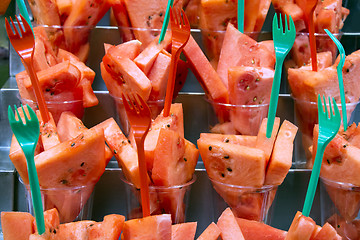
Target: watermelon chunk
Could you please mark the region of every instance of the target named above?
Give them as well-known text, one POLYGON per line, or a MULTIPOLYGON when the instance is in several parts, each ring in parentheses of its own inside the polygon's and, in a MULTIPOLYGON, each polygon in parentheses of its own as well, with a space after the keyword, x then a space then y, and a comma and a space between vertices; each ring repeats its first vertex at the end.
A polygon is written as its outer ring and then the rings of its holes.
POLYGON ((304 239, 304 240, 308 239, 310 240, 316 230, 316 223, 309 217, 305 217, 302 213, 298 211, 295 216, 289 229, 288 233, 286 237, 286 240, 297 239, 304 239))
POLYGON ((60 141, 55 123, 55 122, 51 114, 50 115, 50 120, 46 123, 44 123, 41 116, 40 111, 36 111, 36 114, 40 124, 40 131, 41 135, 40 135, 43 148, 45 151, 56 145, 60 143, 60 141))
POLYGON ((123 0, 113 0, 115 1, 110 1, 113 14, 117 24, 119 27, 120 25, 119 30, 122 40, 125 42, 135 39, 132 29, 130 28, 131 26, 130 20, 127 11, 123 0))
POLYGON ((132 41, 125 42, 121 44, 114 46, 108 46, 108 48, 107 48, 105 43, 105 54, 110 54, 114 56, 115 57, 119 56, 122 57, 126 57, 130 59, 130 60, 134 60, 140 53, 141 46, 142 44, 140 41, 136 40, 130 40, 132 41))
POLYGON ((265 177, 266 160, 264 151, 258 149, 230 143, 222 142, 217 142, 202 138, 197 141, 200 154, 204 163, 208 176, 212 179, 222 183, 243 186, 261 187, 263 185, 265 177))
POLYGON ((338 239, 342 239, 337 233, 335 229, 328 223, 325 223, 323 227, 321 229, 315 236, 313 239, 314 240, 323 240, 334 239, 332 240, 338 239))
POLYGON ((269 89, 271 89, 274 75, 274 70, 263 67, 247 67, 243 66, 241 67, 230 67, 228 71, 228 77, 229 99, 230 103, 236 105, 247 105, 245 106, 235 106, 229 110, 230 112, 230 119, 236 130, 242 134, 249 135, 257 135, 262 119, 267 116, 268 109, 268 105, 270 101, 270 93, 269 89))
POLYGON ((246 66, 263 67, 274 68, 275 64, 275 56, 273 52, 269 51, 267 47, 261 45, 251 38, 244 34, 238 31, 232 24, 228 24, 224 39, 223 45, 221 51, 217 68, 217 72, 226 87, 228 87, 228 68, 236 66, 246 66))
POLYGON ((89 230, 88 237, 88 239, 95 240, 101 240, 105 239, 112 240, 118 240, 120 236, 125 220, 125 217, 121 215, 115 214, 111 214, 105 216, 102 222, 94 224, 89 230))
POLYGON ((189 223, 184 223, 172 225, 171 230, 171 240, 193 240, 195 236, 197 224, 197 222, 187 222, 189 223))
POLYGON ((190 67, 192 71, 203 88, 208 97, 212 100, 216 102, 225 103, 229 103, 229 95, 226 86, 222 81, 204 54, 201 49, 192 36, 191 35, 188 41, 183 50, 184 53, 188 61, 189 61, 190 67))
POLYGON ((218 220, 217 225, 221 231, 221 236, 223 240, 241 240, 241 239, 245 240, 245 239, 234 215, 230 209, 231 208, 226 208, 218 220))
POLYGON ((263 150, 265 155, 266 160, 266 164, 267 164, 269 160, 273 150, 274 144, 278 131, 280 124, 280 118, 276 117, 274 123, 272 133, 270 138, 267 138, 266 135, 267 122, 267 118, 263 119, 257 136, 256 148, 259 149, 263 150))
POLYGON ((286 119, 282 124, 276 138, 272 154, 268 164, 265 179, 265 185, 281 185, 287 174, 292 165, 293 149, 293 142, 297 132, 297 127, 288 121, 286 119))
POLYGON ((1 223, 3 235, 4 239, 9 240, 25 239, 29 239, 29 237, 33 232, 34 234, 34 224, 35 220, 33 216, 29 213, 21 212, 8 212, 2 211, 1 214, 1 223))
POLYGON ((125 240, 138 240, 142 239, 157 240, 167 240, 171 239, 171 216, 168 214, 159 215, 151 216, 140 219, 135 219, 129 220, 124 223, 122 238, 125 240))
POLYGON ((167 84, 170 67, 171 57, 163 53, 159 53, 148 74, 148 77, 151 82, 152 87, 150 95, 149 100, 158 100, 165 99, 166 88, 167 84))
POLYGON ((29 5, 31 9, 31 11, 34 17, 36 22, 41 25, 60 25, 60 20, 58 12, 58 8, 55 2, 54 2, 50 0, 34 0, 36 1, 32 1, 29 5))
POLYGON ((217 240, 221 233, 221 231, 218 227, 213 221, 203 232, 197 239, 198 240, 217 240))
POLYGON ((217 141, 221 141, 221 142, 237 144, 249 147, 255 147, 257 138, 256 136, 238 135, 227 135, 223 134, 205 133, 201 133, 200 136, 200 138, 212 140, 217 141))
POLYGON ((248 220, 243 218, 236 218, 237 222, 242 232, 245 239, 258 240, 268 239, 275 240, 284 240, 286 236, 287 232, 279 229, 274 228, 264 223, 252 220, 248 220))

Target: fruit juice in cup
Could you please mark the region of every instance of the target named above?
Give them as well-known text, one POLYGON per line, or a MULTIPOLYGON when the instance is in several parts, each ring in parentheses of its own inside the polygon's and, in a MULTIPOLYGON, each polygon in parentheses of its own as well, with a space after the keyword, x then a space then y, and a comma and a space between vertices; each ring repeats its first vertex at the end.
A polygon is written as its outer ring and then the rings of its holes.
MULTIPOLYGON (((77 186, 71 186, 69 187, 65 186, 61 188, 43 188, 40 186, 41 195, 44 211, 51 209, 55 207, 58 210, 61 223, 65 223, 74 221, 87 220, 91 219, 93 199, 93 190, 96 184, 92 183, 87 184, 89 185, 77 186)), ((26 189, 25 193, 27 202, 28 211, 33 215, 34 211, 32 207, 32 200, 30 190, 30 186, 24 183, 19 176, 19 180, 26 189)))
MULTIPOLYGON (((299 128, 301 133, 302 138, 298 138, 302 140, 302 143, 298 141, 296 143, 295 153, 296 155, 295 159, 297 159, 296 166, 301 167, 305 165, 310 168, 311 153, 308 148, 313 144, 313 131, 315 124, 318 124, 318 115, 317 104, 318 103, 294 98, 295 110, 296 120, 296 124, 299 128)), ((347 118, 349 122, 353 122, 351 117, 359 101, 355 102, 346 104, 347 118)), ((340 102, 337 105, 339 109, 341 115, 342 110, 340 102)))
POLYGON ((223 183, 213 179, 209 178, 211 180, 213 187, 213 197, 214 219, 218 219, 222 212, 228 207, 230 207, 236 217, 241 218, 263 222, 269 224, 271 219, 271 215, 272 209, 271 207, 276 195, 276 193, 278 186, 268 185, 260 187, 242 186, 223 183))
MULTIPOLYGON (((117 119, 118 121, 121 125, 123 131, 127 136, 130 132, 130 127, 131 127, 129 122, 127 116, 123 103, 122 98, 111 95, 115 102, 116 107, 117 111, 117 119)), ((160 113, 163 110, 164 106, 164 100, 157 100, 153 101, 147 101, 147 103, 150 109, 152 119, 155 119, 160 113)))
POLYGON ((349 183, 338 182, 321 177, 320 193, 321 209, 321 223, 324 224, 327 222, 330 223, 343 238, 344 239, 350 239, 354 240, 360 238, 359 226, 360 220, 359 214, 360 204, 360 187, 349 183))
POLYGON ((231 134, 238 134, 256 136, 258 133, 262 120, 267 117, 269 104, 240 105, 227 104, 215 102, 206 98, 205 99, 211 106, 208 112, 208 117, 209 131, 214 133, 231 134))
MULTIPOLYGON (((69 111, 73 113, 77 118, 82 119, 84 113, 83 100, 81 99, 82 100, 56 101, 57 100, 51 101, 45 101, 46 104, 49 111, 52 115, 54 119, 55 123, 57 123, 61 116, 62 112, 69 111)), ((24 105, 28 104, 34 111, 38 109, 37 102, 30 99, 25 99, 21 98, 21 101, 23 105, 24 105)))
MULTIPOLYGON (((149 186, 150 202, 150 215, 167 214, 171 214, 173 224, 184 223, 186 219, 186 216, 191 188, 192 184, 196 181, 196 176, 193 174, 193 178, 188 182, 184 184, 173 186, 157 186, 151 185, 149 186)), ((121 179, 125 185, 126 193, 127 219, 142 218, 142 213, 140 193, 140 189, 136 188, 134 184, 125 179, 123 175, 121 175, 121 179)))

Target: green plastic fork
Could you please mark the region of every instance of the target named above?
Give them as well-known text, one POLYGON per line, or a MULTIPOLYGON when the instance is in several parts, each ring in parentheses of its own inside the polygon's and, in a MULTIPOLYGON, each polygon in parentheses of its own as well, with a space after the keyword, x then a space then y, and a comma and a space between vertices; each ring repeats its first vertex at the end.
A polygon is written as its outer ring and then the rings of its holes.
POLYGON ((332 98, 333 105, 334 107, 334 111, 332 110, 330 96, 329 99, 329 108, 330 112, 328 115, 328 110, 326 106, 325 96, 324 99, 324 108, 323 106, 320 95, 318 95, 318 108, 319 130, 317 148, 315 159, 309 183, 305 200, 302 213, 304 216, 308 217, 310 213, 316 190, 318 182, 323 157, 325 148, 329 143, 336 135, 340 127, 341 119, 338 107, 334 98, 332 98))
POLYGON ((34 161, 34 154, 37 143, 39 138, 40 130, 39 122, 35 113, 28 105, 26 105, 29 114, 29 118, 24 110, 23 106, 21 106, 23 114, 24 114, 25 124, 23 122, 21 118, 18 110, 15 105, 15 109, 18 119, 16 119, 12 109, 9 105, 8 110, 8 116, 10 125, 13 132, 23 151, 27 161, 28 174, 33 205, 37 227, 39 235, 43 234, 45 231, 45 227, 43 209, 40 190, 38 178, 36 169, 34 161))
POLYGON ((337 71, 339 86, 341 103, 342 111, 343 122, 344 130, 345 132, 347 129, 347 113, 346 108, 345 95, 343 79, 343 74, 342 70, 345 62, 345 51, 342 45, 339 41, 331 32, 326 29, 325 30, 325 31, 336 45, 339 51, 340 59, 340 60, 337 66, 337 71))
POLYGON ((275 71, 274 76, 271 93, 270 103, 268 113, 268 120, 266 132, 266 137, 270 139, 274 123, 278 101, 281 79, 282 68, 285 57, 286 57, 293 45, 295 40, 296 32, 295 26, 291 16, 289 14, 289 29, 288 26, 288 22, 285 14, 285 27, 283 30, 281 14, 280 15, 280 21, 278 21, 277 14, 275 14, 273 19, 272 28, 272 32, 275 51, 276 57, 275 71))

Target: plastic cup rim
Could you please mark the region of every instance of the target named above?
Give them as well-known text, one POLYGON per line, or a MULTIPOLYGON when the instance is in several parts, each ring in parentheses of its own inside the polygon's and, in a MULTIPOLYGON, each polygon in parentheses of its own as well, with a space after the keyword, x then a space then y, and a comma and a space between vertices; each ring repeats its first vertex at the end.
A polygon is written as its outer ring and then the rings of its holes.
MULTIPOLYGON (((165 99, 161 99, 157 100, 150 100, 146 101, 146 103, 151 104, 158 104, 156 105, 163 104, 165 101, 165 99)), ((122 97, 115 96, 111 94, 109 94, 115 101, 123 103, 122 102, 122 97)))
MULTIPOLYGON (((81 99, 77 99, 79 100, 74 100, 58 101, 45 101, 45 103, 50 105, 59 104, 70 104, 79 103, 81 102, 82 104, 83 100, 81 99)), ((25 101, 25 104, 29 104, 27 103, 34 104, 38 102, 31 99, 21 98, 23 97, 19 96, 17 97, 21 100, 19 101, 25 101)))
POLYGON ((357 186, 351 183, 347 183, 333 180, 320 176, 320 178, 324 184, 330 186, 347 190, 360 191, 360 186, 357 186))
POLYGON ((278 185, 263 185, 262 187, 246 186, 235 185, 221 182, 214 179, 210 177, 209 178, 211 182, 216 184, 225 186, 231 188, 233 188, 241 190, 246 190, 260 192, 258 193, 267 192, 278 188, 278 185))
MULTIPOLYGON (((317 102, 311 101, 309 101, 301 99, 294 97, 292 94, 290 95, 292 99, 296 102, 309 104, 316 105, 317 105, 317 102)), ((346 106, 351 106, 355 105, 355 106, 360 103, 360 99, 354 102, 352 102, 346 103, 346 106)), ((337 106, 341 106, 341 103, 337 103, 337 106)))
MULTIPOLYGON (((84 189, 91 187, 93 187, 97 184, 95 183, 90 183, 86 185, 76 186, 67 186, 55 188, 53 187, 45 188, 41 186, 40 185, 40 190, 43 191, 55 191, 72 190, 74 191, 84 189)), ((18 176, 19 182, 23 185, 28 189, 30 188, 30 184, 25 184, 22 179, 21 176, 18 176)))
POLYGON ((34 27, 38 27, 38 26, 46 28, 55 29, 92 29, 96 27, 97 26, 87 25, 81 25, 71 26, 55 25, 40 24, 34 23, 34 27))
POLYGON ((229 107, 247 108, 255 108, 268 107, 269 105, 269 103, 261 104, 255 104, 243 105, 239 105, 227 103, 223 103, 217 102, 208 98, 209 97, 205 96, 205 101, 209 102, 208 103, 220 106, 229 107))
MULTIPOLYGON (((186 183, 178 185, 168 186, 161 186, 149 185, 149 189, 154 190, 163 190, 180 189, 185 188, 191 186, 197 179, 196 175, 194 174, 193 173, 192 179, 186 183)), ((130 186, 134 188, 136 188, 135 185, 126 179, 123 173, 120 175, 120 179, 125 183, 130 186)))

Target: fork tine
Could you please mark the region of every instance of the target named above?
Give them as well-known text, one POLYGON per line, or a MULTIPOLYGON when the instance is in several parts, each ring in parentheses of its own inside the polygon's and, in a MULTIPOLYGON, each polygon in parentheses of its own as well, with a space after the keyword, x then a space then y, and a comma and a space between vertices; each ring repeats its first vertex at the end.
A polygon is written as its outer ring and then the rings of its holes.
POLYGON ((18 16, 16 16, 16 19, 18 23, 19 28, 22 34, 23 37, 24 34, 25 33, 23 28, 21 24, 20 25, 21 22, 18 16))
POLYGON ((30 107, 27 103, 26 106, 30 117, 30 119, 36 119, 37 118, 36 114, 32 108, 30 108, 30 107))
POLYGON ((14 33, 7 18, 5 18, 5 23, 7 34, 11 36, 14 36, 14 33))
POLYGON ((11 22, 15 32, 15 35, 20 36, 20 35, 11 17, 10 18, 11 22))
POLYGON ((122 97, 124 106, 126 111, 131 111, 131 108, 129 104, 128 96, 126 94, 122 93, 122 97))
POLYGON ((173 16, 174 12, 173 14, 173 9, 174 8, 170 7, 170 12, 169 10, 170 14, 170 23, 174 23, 175 19, 174 18, 174 14, 173 16))
POLYGON ((17 115, 18 119, 17 121, 21 121, 22 123, 22 120, 18 110, 15 104, 14 106, 16 113, 15 119, 17 115))
POLYGON ((283 34, 284 32, 282 21, 282 17, 280 12, 279 22, 278 25, 279 23, 278 27, 281 31, 283 34))
POLYGON ((130 93, 129 96, 131 103, 136 112, 139 113, 141 109, 140 108, 140 107, 136 98, 136 95, 134 93, 130 93))
POLYGON ((25 29, 25 33, 31 31, 32 31, 30 25, 29 24, 21 14, 20 15, 23 25, 24 29, 25 29))
POLYGON ((284 32, 287 32, 289 30, 288 25, 288 19, 286 14, 284 15, 284 19, 285 25, 284 32))
POLYGON ((325 114, 327 118, 329 118, 328 111, 326 103, 326 99, 324 95, 323 96, 323 105, 325 110, 325 114))
POLYGON ((184 22, 184 26, 187 28, 191 27, 190 26, 189 20, 188 19, 183 9, 182 10, 183 18, 184 22))
POLYGON ((15 122, 16 121, 14 113, 10 105, 8 107, 8 117, 10 122, 15 122))
POLYGON ((334 116, 335 116, 335 114, 332 108, 332 104, 331 99, 332 98, 328 97, 329 104, 329 108, 330 118, 334 116))
POLYGON ((276 13, 273 18, 273 24, 272 25, 273 31, 277 29, 276 25, 277 27, 278 25, 278 18, 276 13))
POLYGON ((291 15, 289 15, 289 31, 292 32, 296 32, 295 25, 291 15))
POLYGON ((21 105, 22 111, 25 119, 25 123, 28 124, 30 120, 27 114, 24 109, 23 105, 21 105))

